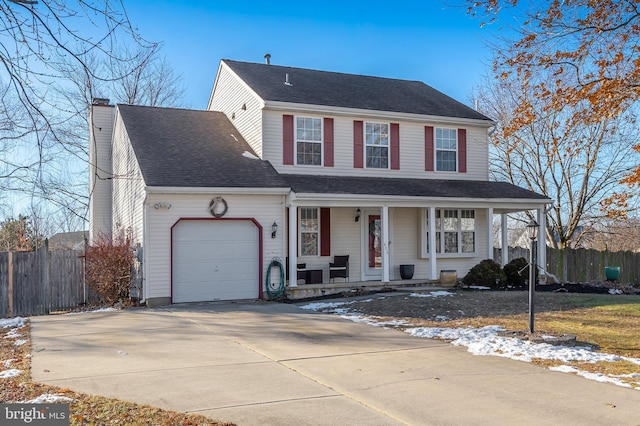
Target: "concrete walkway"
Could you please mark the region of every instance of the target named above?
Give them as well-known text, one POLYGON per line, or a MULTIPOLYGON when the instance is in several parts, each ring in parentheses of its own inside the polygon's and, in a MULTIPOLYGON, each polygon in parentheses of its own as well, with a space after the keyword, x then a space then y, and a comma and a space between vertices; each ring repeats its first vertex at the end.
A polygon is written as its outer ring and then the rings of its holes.
POLYGON ((445 342, 412 337, 399 331, 354 323, 335 316, 303 310, 294 305, 257 302, 253 303, 218 303, 31 318, 33 380, 88 393, 108 396, 178 411, 199 413, 217 419, 244 425, 475 425, 604 425, 640 425, 640 391, 599 383, 565 373, 554 372, 526 363, 495 357, 474 356, 445 342))

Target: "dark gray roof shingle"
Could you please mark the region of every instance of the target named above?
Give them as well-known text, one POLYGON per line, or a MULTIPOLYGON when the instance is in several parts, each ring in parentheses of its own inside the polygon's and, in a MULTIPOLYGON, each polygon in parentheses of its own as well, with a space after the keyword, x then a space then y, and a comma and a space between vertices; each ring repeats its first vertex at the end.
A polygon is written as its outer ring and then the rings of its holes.
POLYGON ((482 199, 514 199, 540 201, 547 199, 547 197, 505 182, 428 179, 409 179, 368 177, 316 176, 290 174, 292 175, 283 175, 295 193, 320 193, 343 194, 401 196, 408 196, 463 199, 467 198, 482 199))
POLYGON ((224 114, 219 112, 123 105, 117 105, 126 128, 145 181, 147 186, 187 187, 289 187, 269 162, 248 158, 242 155, 245 151, 253 153, 251 148, 224 114))
POLYGON ((491 121, 490 119, 467 106, 421 82, 314 70, 290 67, 226 60, 222 60, 265 101, 274 101, 381 111, 407 113, 491 121), (287 73, 291 85, 284 84, 287 73))

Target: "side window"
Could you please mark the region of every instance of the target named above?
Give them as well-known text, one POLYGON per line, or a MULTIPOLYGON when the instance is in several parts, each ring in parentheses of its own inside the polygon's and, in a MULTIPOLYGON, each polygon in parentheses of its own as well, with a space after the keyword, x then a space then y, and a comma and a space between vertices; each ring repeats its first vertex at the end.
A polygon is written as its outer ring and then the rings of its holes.
POLYGON ((319 208, 300 208, 300 219, 299 223, 300 243, 300 256, 312 256, 319 255, 320 224, 319 219, 319 208))
POLYGON ((318 118, 304 117, 296 117, 296 129, 295 133, 296 137, 296 163, 299 165, 322 165, 322 119, 318 118))
POLYGON ((377 123, 367 122, 364 129, 365 135, 365 160, 366 168, 376 168, 389 169, 389 124, 385 123, 377 123))
POLYGON ((436 165, 436 171, 457 171, 457 129, 439 128, 435 128, 435 143, 436 165))

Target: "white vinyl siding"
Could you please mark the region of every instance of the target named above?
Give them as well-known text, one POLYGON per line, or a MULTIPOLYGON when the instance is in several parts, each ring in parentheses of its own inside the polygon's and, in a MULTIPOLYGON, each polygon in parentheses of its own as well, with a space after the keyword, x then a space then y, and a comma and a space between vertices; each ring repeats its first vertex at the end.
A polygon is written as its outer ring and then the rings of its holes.
MULTIPOLYGON (((423 123, 398 121, 400 129, 400 170, 394 170, 367 168, 358 169, 354 168, 354 137, 353 120, 367 121, 361 117, 353 116, 336 116, 322 115, 334 119, 334 167, 328 168, 307 167, 292 165, 283 165, 283 138, 282 111, 275 111, 265 110, 263 118, 263 159, 269 161, 280 173, 315 174, 345 176, 361 176, 407 178, 442 178, 442 173, 425 171, 425 134, 424 125, 434 125, 427 122, 423 123)), ((447 174, 447 178, 465 180, 478 180, 485 181, 489 179, 488 164, 487 128, 463 126, 467 131, 467 173, 447 174)))
MULTIPOLYGON (((171 296, 171 228, 178 220, 187 218, 214 219, 208 211, 208 207, 212 199, 219 194, 207 195, 150 194, 147 200, 148 216, 145 253, 145 257, 147 264, 145 282, 148 298, 167 298, 171 296), (171 209, 153 209, 154 204, 160 202, 171 202, 171 209)), ((284 241, 285 233, 279 230, 276 238, 271 238, 271 226, 275 220, 282 230, 285 222, 284 218, 283 197, 276 195, 233 195, 222 194, 229 207, 224 219, 237 218, 253 218, 259 222, 263 228, 263 256, 262 269, 263 279, 271 260, 275 257, 285 260, 284 241)))
POLYGON ((215 111, 220 111, 224 113, 260 158, 262 158, 263 153, 262 140, 262 101, 231 71, 227 65, 221 63, 220 69, 215 84, 209 104, 208 110, 215 111))
POLYGON ((118 114, 113 137, 113 172, 114 176, 112 180, 113 196, 113 232, 131 231, 134 244, 143 242, 143 219, 145 190, 143 178, 125 128, 118 114))

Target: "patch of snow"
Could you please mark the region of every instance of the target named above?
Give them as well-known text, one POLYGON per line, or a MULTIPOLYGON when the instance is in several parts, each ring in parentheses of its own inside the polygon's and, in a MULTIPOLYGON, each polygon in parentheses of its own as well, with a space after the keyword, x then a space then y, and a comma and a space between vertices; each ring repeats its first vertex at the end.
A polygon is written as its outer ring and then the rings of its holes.
POLYGON ((244 151, 242 154, 242 156, 248 158, 258 160, 259 158, 253 154, 247 151, 244 151))
POLYGON ((15 328, 19 328, 25 325, 26 323, 26 319, 22 317, 13 317, 15 318, 1 319, 0 320, 0 328, 5 328, 10 327, 15 328))
POLYGON ((2 362, 2 366, 6 368, 10 366, 13 362, 17 361, 17 359, 13 358, 11 359, 9 359, 2 362))
POLYGON ((610 294, 624 294, 624 292, 623 291, 618 289, 610 288, 608 292, 610 294))
POLYGON ((435 321, 442 321, 440 322, 448 321, 451 319, 447 317, 442 315, 439 315, 435 317, 435 321))
POLYGON ((595 373, 583 371, 570 366, 564 365, 554 367, 549 367, 550 370, 555 371, 567 373, 573 373, 591 380, 593 380, 605 383, 611 383, 619 386, 632 388, 632 386, 614 377, 608 376, 604 374, 600 373, 595 373))
POLYGON ((468 286, 469 289, 482 290, 491 290, 491 288, 486 286, 475 286, 471 285, 473 286, 468 286))
POLYGON ((22 403, 39 404, 47 403, 66 402, 72 402, 74 399, 66 397, 56 394, 51 394, 45 393, 32 400, 25 401, 22 403))
POLYGON ((11 369, 7 370, 0 372, 0 378, 10 378, 18 376, 22 371, 17 369, 11 369))
MULTIPOLYGON (((595 352, 589 347, 582 346, 576 347, 561 346, 544 343, 533 343, 519 338, 502 336, 498 334, 506 330, 499 326, 487 326, 480 328, 411 327, 404 330, 412 336, 424 338, 437 338, 451 341, 451 345, 467 347, 469 352, 475 355, 498 356, 529 362, 533 359, 559 360, 563 362, 577 361, 590 363, 611 362, 623 360, 640 365, 640 358, 624 357, 605 353, 595 352)), ((389 327, 387 326, 402 327, 411 325, 404 321, 379 321, 367 316, 349 312, 349 305, 355 302, 315 302, 300 307, 304 309, 319 311, 323 310, 349 320, 374 326, 389 327)), ((558 367, 553 367, 551 370, 577 374, 588 379, 611 383, 621 386, 628 387, 633 387, 619 379, 623 378, 640 378, 640 374, 636 373, 629 375, 611 376, 603 374, 587 372, 565 365, 558 367)), ((413 297, 431 297, 435 293, 440 296, 453 294, 445 291, 428 294, 412 294, 413 297)), ((448 320, 443 316, 437 316, 443 321, 448 320)), ((638 382, 637 390, 640 390, 640 382, 638 382)))
POLYGON ((447 291, 434 291, 427 294, 423 293, 412 293, 408 296, 413 297, 421 298, 432 297, 437 297, 453 295, 455 294, 447 291))
POLYGON ((9 339, 13 338, 14 339, 23 336, 23 334, 17 332, 17 329, 13 328, 10 331, 5 334, 4 338, 9 339))
POLYGON ((112 312, 120 310, 118 309, 113 307, 110 307, 106 308, 100 308, 93 310, 87 311, 71 312, 64 315, 73 315, 88 314, 95 313, 112 312))
POLYGON ((15 339, 14 345, 19 346, 23 345, 29 342, 28 341, 27 339, 17 339, 16 341, 15 339))

